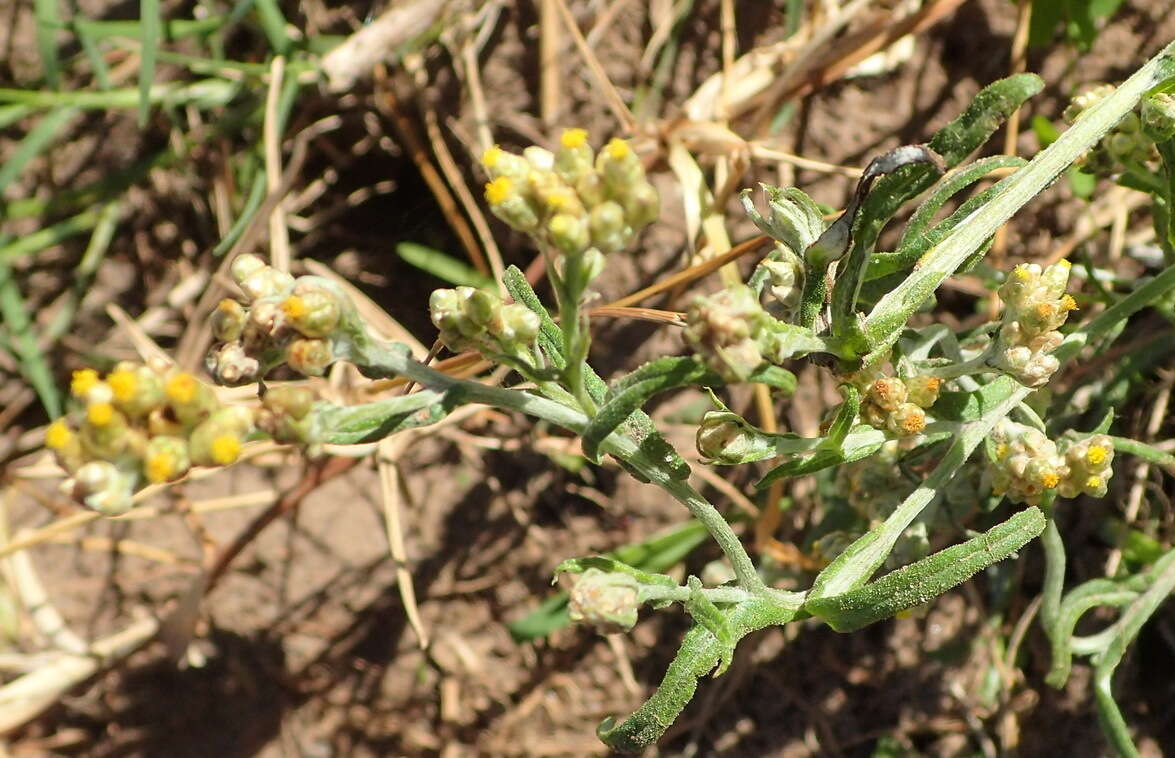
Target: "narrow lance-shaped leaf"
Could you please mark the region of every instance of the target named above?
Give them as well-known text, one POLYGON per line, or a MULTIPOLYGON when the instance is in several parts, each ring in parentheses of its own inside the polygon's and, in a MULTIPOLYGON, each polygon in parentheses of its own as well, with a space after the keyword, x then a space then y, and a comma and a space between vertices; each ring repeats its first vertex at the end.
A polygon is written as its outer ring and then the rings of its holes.
POLYGON ((1039 508, 1032 507, 1015 515, 982 535, 894 571, 872 583, 836 596, 813 599, 805 604, 803 609, 827 622, 834 630, 842 632, 855 630, 926 602, 965 581, 979 571, 1009 556, 1041 533, 1045 526, 1045 518, 1039 508))
MULTIPOLYGON (((598 445, 614 430, 654 396, 665 391, 688 386, 716 387, 726 384, 722 377, 693 358, 687 357, 670 357, 649 362, 616 382, 603 404, 582 435, 584 455, 593 460, 598 460, 598 445)), ((748 377, 748 382, 767 384, 790 394, 796 387, 796 376, 784 369, 771 365, 764 365, 748 377)))

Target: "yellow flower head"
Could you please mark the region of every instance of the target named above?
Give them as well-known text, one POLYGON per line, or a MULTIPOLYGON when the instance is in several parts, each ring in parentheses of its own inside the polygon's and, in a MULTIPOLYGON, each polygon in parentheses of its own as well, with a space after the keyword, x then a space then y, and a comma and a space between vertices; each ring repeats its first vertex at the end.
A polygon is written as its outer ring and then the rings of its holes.
POLYGON ((1055 315, 1057 307, 1050 303, 1041 303, 1036 306, 1036 313, 1039 318, 1043 320, 1049 319, 1055 315))
POLYGON ((46 430, 45 443, 48 448, 55 450, 63 450, 72 440, 74 435, 64 420, 58 419, 51 424, 46 430))
POLYGON ((586 130, 579 128, 571 128, 563 130, 560 141, 563 148, 573 149, 581 147, 586 144, 588 135, 586 130))
POLYGON ((1013 271, 1013 276, 1018 280, 1022 282, 1028 282, 1032 277, 1032 271, 1026 264, 1019 264, 1013 271))
POLYGON ((997 460, 1001 460, 1005 458, 1009 451, 1009 446, 1005 443, 999 443, 995 449, 995 455, 997 460))
POLYGON ((485 199, 492 205, 498 205, 506 201, 511 195, 513 191, 513 183, 508 177, 502 176, 486 184, 485 189, 485 199))
POLYGON ((1060 301, 1060 308, 1065 312, 1076 310, 1077 306, 1076 302, 1071 295, 1065 294, 1060 301))
POLYGON ((283 301, 281 307, 286 316, 291 319, 296 320, 305 317, 308 310, 307 306, 303 298, 297 295, 291 295, 283 301))
POLYGON ((211 445, 211 455, 214 461, 221 465, 228 465, 236 461, 240 453, 241 447, 240 440, 235 436, 228 434, 222 434, 213 439, 211 445))
POLYGON ((132 370, 120 369, 109 374, 106 381, 112 392, 114 399, 120 403, 130 403, 135 397, 139 388, 138 378, 132 370))
POLYGON ((1101 466, 1106 460, 1109 452, 1104 446, 1098 445, 1094 445, 1089 447, 1085 455, 1086 462, 1092 466, 1101 466))
POLYGON ((493 169, 500 161, 503 151, 499 146, 495 145, 485 150, 482 156, 482 164, 488 169, 493 169))
POLYGON ((149 481, 153 483, 161 483, 171 480, 177 472, 178 466, 177 456, 173 452, 167 451, 158 451, 147 458, 144 464, 144 472, 149 481))
POLYGON ((89 368, 76 370, 72 373, 71 387, 71 393, 77 397, 83 397, 99 383, 99 377, 97 372, 89 368))
POLYGON ((1057 487, 1060 481, 1059 475, 1055 472, 1048 472, 1041 476, 1041 483, 1045 488, 1052 489, 1057 487))
POLYGON ((608 143, 605 149, 609 157, 615 160, 622 160, 628 157, 631 153, 631 149, 627 142, 619 138, 613 138, 608 143))
POLYGON ((1085 480, 1085 489, 1090 490, 1099 490, 1104 484, 1103 480, 1100 476, 1092 475, 1085 480))
POLYGON ((105 402, 99 402, 88 405, 87 412, 87 419, 92 426, 97 427, 103 427, 108 425, 113 421, 114 415, 114 410, 112 404, 105 402))
POLYGON ((195 398, 197 390, 196 380, 188 373, 177 373, 167 380, 165 390, 167 397, 173 402, 180 405, 190 404, 195 398))

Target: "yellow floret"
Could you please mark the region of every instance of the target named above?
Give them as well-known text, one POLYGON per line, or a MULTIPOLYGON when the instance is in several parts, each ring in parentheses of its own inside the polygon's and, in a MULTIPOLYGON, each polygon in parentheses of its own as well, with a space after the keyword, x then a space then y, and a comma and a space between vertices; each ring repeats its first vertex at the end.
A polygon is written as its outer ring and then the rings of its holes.
POLYGON ((182 405, 190 404, 194 399, 197 389, 196 380, 190 375, 186 373, 178 373, 168 379, 165 388, 166 395, 173 402, 182 405))
POLYGON ((114 417, 114 411, 113 407, 110 403, 102 402, 90 404, 87 409, 87 419, 91 425, 98 427, 102 427, 111 423, 114 417))
POLYGON ((1100 466, 1106 461, 1109 452, 1104 446, 1094 445, 1087 450, 1085 457, 1087 464, 1094 466, 1100 466))
POLYGON ((1052 489, 1057 487, 1060 481, 1060 478, 1057 473, 1053 472, 1045 473, 1041 478, 1041 483, 1045 488, 1052 489))
POLYGON ((586 144, 588 135, 586 130, 579 128, 570 128, 563 131, 561 138, 561 145, 566 148, 571 149, 578 148, 586 144))
POLYGON ((565 193, 554 193, 547 196, 546 200, 546 204, 551 211, 558 211, 566 209, 572 204, 572 200, 570 196, 565 193))
POLYGON ((296 295, 291 295, 283 301, 281 307, 286 316, 291 319, 299 319, 305 317, 308 309, 303 298, 296 295))
POLYGON ((1043 320, 1051 318, 1056 313, 1056 307, 1050 303, 1042 303, 1037 305, 1036 310, 1037 316, 1043 320))
POLYGON ((1073 297, 1067 294, 1060 299, 1060 307, 1063 311, 1068 312, 1077 309, 1077 304, 1073 297))
POLYGON ((87 368, 85 369, 75 370, 72 375, 71 386, 71 393, 77 397, 84 397, 99 381, 98 373, 92 369, 87 368))
POLYGON ((1032 278, 1032 271, 1025 265, 1021 264, 1013 270, 1013 276, 1022 282, 1026 282, 1032 278))
POLYGON ((109 374, 106 380, 111 389, 114 399, 121 403, 127 403, 133 400, 138 391, 138 378, 133 371, 121 369, 109 374))
POLYGON ((631 150, 627 142, 619 138, 614 138, 610 140, 605 148, 610 158, 617 160, 621 160, 625 158, 630 154, 631 150))
POLYGON ((214 461, 221 465, 228 465, 236 461, 240 453, 241 447, 240 441, 237 437, 227 434, 217 436, 212 440, 211 447, 211 456, 214 461))
POLYGON ((995 455, 997 460, 1001 460, 1005 458, 1009 451, 1009 446, 1005 443, 999 443, 995 449, 995 455))
POLYGON ((1104 482, 1102 478, 1095 475, 1090 475, 1085 482, 1085 489, 1090 490, 1098 490, 1103 486, 1104 482))
POLYGON ((559 214, 552 217, 548 225, 548 228, 552 235, 559 236, 569 233, 572 229, 573 218, 565 214, 559 214))
POLYGON ((45 443, 48 448, 55 450, 62 450, 73 440, 73 434, 66 423, 62 420, 58 419, 51 424, 46 430, 45 443))
POLYGON ((168 481, 175 476, 178 462, 175 455, 169 452, 159 452, 148 457, 144 465, 144 472, 149 481, 153 483, 160 483, 168 481))
POLYGON ((1069 260, 1065 259, 1061 259, 1057 261, 1056 265, 1060 265, 1067 269, 1071 268, 1072 264, 1069 260))
POLYGON ((482 162, 485 167, 492 170, 500 161, 503 151, 499 146, 495 145, 485 150, 482 156, 482 162))
POLYGON ((498 205, 506 201, 511 195, 513 191, 513 183, 508 177, 502 176, 486 184, 485 189, 485 199, 492 205, 498 205))

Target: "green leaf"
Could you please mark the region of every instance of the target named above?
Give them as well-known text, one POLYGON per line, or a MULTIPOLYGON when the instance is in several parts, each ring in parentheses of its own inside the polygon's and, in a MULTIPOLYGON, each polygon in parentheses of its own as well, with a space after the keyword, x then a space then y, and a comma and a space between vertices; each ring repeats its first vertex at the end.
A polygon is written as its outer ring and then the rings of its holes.
MULTIPOLYGON (((613 431, 654 396, 665 391, 688 386, 722 387, 725 383, 722 377, 691 357, 668 357, 647 363, 614 383, 605 402, 582 434, 584 455, 597 462, 599 444, 613 431)), ((789 394, 795 390, 796 380, 792 373, 776 366, 766 365, 752 373, 747 381, 766 384, 783 390, 789 394)))
POLYGON ((432 424, 444 418, 453 407, 441 393, 424 390, 409 395, 399 396, 386 400, 349 406, 323 404, 314 410, 318 415, 324 441, 333 444, 355 444, 379 440, 406 429, 432 424))
POLYGON ((768 472, 755 486, 760 491, 779 479, 809 474, 844 463, 856 461, 872 455, 885 444, 886 438, 884 433, 866 425, 854 426, 860 407, 860 394, 856 387, 845 383, 839 388, 845 397, 830 427, 827 435, 814 449, 810 455, 793 459, 784 463, 768 472))
POLYGON ((460 286, 470 286, 483 289, 491 289, 495 286, 492 278, 485 275, 463 261, 433 248, 413 242, 402 242, 396 245, 396 253, 408 263, 450 284, 460 286))
POLYGON ((1039 508, 1031 507, 976 538, 944 550, 888 574, 874 582, 838 595, 813 599, 806 602, 802 609, 822 619, 838 632, 853 631, 929 601, 965 581, 979 571, 1009 556, 1040 534, 1045 528, 1045 517, 1039 508))
POLYGON ((1004 382, 991 382, 972 392, 956 391, 942 392, 931 410, 936 419, 944 421, 966 422, 977 419, 1007 399, 1015 390, 1014 386, 1004 382))

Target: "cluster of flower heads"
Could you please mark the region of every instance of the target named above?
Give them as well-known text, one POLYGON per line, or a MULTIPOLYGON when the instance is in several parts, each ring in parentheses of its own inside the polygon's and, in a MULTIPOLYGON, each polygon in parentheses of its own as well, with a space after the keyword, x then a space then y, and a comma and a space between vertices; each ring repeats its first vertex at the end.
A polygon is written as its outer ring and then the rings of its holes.
POLYGON ((1055 490, 1061 497, 1075 497, 1080 494, 1100 497, 1105 495, 1108 481, 1112 475, 1113 444, 1107 435, 1094 435, 1078 440, 1062 440, 1061 447, 1037 429, 1005 420, 993 432, 993 458, 990 473, 993 494, 1006 496, 1014 502, 1038 506, 1048 490, 1055 490))
POLYGON ((554 153, 536 146, 526 148, 520 157, 495 146, 484 152, 482 163, 490 179, 486 186, 485 197, 495 215, 517 230, 530 234, 570 256, 579 255, 592 248, 606 255, 623 249, 640 230, 659 215, 659 198, 657 192, 647 180, 639 159, 627 142, 618 138, 613 139, 596 155, 588 142, 586 130, 576 128, 563 131, 558 149, 554 153))
POLYGON ((1042 270, 1038 264, 1020 264, 1011 273, 998 291, 1005 305, 1004 316, 990 362, 992 366, 1011 376, 1026 386, 1036 388, 1044 385, 1060 365, 1052 353, 1064 340, 1058 329, 1066 322, 1069 313, 1077 307, 1073 298, 1065 292, 1070 270, 1070 262, 1063 260, 1042 270))
POLYGON ((734 285, 710 295, 696 297, 687 309, 683 338, 708 367, 729 381, 744 381, 764 360, 762 348, 764 339, 769 336, 768 325, 771 319, 751 289, 744 285, 734 285))
POLYGON ((92 368, 75 371, 70 385, 76 408, 67 416, 49 425, 45 442, 71 476, 64 484, 66 491, 92 509, 110 515, 126 512, 132 505, 131 495, 142 482, 160 483, 179 479, 192 465, 223 466, 237 461, 245 437, 254 430, 254 413, 246 407, 221 405, 212 389, 188 373, 170 367, 121 362, 104 379, 92 368))
POLYGON ((212 314, 211 330, 219 344, 207 356, 206 367, 219 384, 236 385, 258 381, 273 367, 285 363, 302 375, 319 376, 338 356, 342 344, 340 328, 352 314, 353 308, 350 301, 332 281, 314 276, 293 277, 268 265, 256 255, 242 255, 233 262, 230 273, 249 301, 248 308, 231 299, 223 299, 212 314))
MULTIPOLYGON (((1079 165, 1088 172, 1100 175, 1109 175, 1124 165, 1142 164, 1157 157, 1153 140, 1143 129, 1143 123, 1138 114, 1131 112, 1125 117, 1079 160, 1079 165)), ((1074 123, 1087 111, 1113 93, 1116 87, 1109 84, 1102 84, 1074 97, 1063 113, 1064 119, 1070 124, 1074 123)))
POLYGON ((514 355, 528 348, 534 341, 540 329, 540 318, 525 306, 517 303, 506 304, 497 296, 483 290, 463 286, 455 289, 438 289, 432 293, 429 304, 432 321, 439 328, 441 341, 454 352, 473 349, 486 354, 514 355))
POLYGON ((941 378, 925 375, 918 375, 905 377, 891 376, 877 376, 875 371, 862 371, 852 376, 851 381, 861 390, 863 395, 860 412, 861 419, 869 425, 899 437, 908 437, 921 433, 926 425, 926 410, 937 401, 942 383, 941 378))

